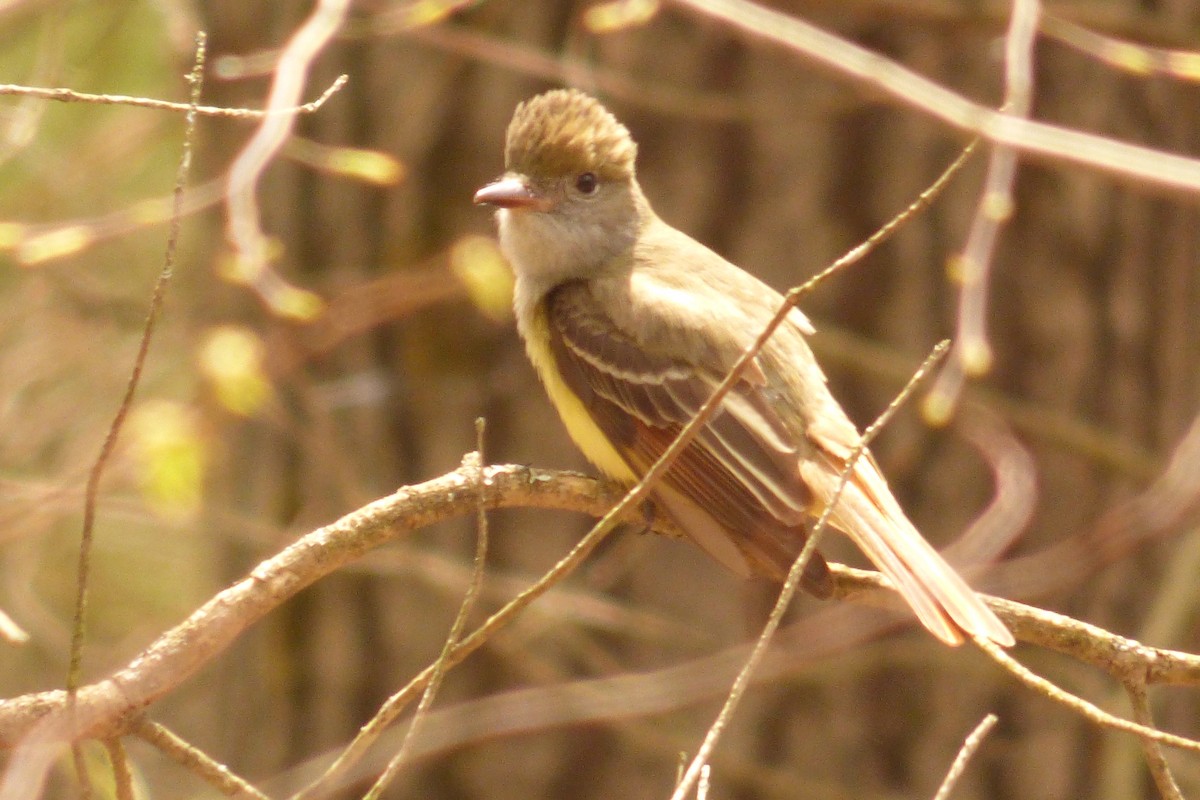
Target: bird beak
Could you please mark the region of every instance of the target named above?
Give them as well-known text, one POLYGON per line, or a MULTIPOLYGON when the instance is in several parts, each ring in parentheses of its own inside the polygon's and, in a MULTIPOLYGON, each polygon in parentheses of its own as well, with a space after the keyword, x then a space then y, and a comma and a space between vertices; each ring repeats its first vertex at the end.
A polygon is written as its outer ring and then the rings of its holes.
POLYGON ((546 197, 532 189, 521 177, 505 176, 479 189, 475 194, 473 200, 474 204, 487 204, 507 209, 528 209, 546 212, 550 206, 550 201, 546 197))

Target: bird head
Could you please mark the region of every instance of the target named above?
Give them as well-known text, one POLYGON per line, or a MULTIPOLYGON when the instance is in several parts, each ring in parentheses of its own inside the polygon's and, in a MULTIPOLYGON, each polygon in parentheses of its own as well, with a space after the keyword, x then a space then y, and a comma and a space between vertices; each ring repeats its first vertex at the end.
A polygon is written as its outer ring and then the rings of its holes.
POLYGON ((537 279, 550 285, 573 278, 586 277, 609 265, 617 265, 632 249, 641 225, 650 213, 635 177, 636 146, 627 129, 595 99, 575 89, 549 91, 519 104, 507 130, 504 175, 476 192, 473 202, 496 206, 501 246, 520 278, 537 279))

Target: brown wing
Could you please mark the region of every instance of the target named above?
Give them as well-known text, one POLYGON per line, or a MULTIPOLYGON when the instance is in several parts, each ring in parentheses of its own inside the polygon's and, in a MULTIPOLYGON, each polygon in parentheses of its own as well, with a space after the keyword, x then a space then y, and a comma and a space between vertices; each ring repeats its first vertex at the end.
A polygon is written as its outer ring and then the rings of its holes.
MULTIPOLYGON (((812 499, 800 476, 800 455, 793 437, 762 393, 761 373, 753 371, 734 386, 721 408, 671 466, 654 499, 707 551, 741 574, 757 573, 781 580, 805 541, 805 520, 812 499)), ((715 388, 722 376, 684 360, 653 354, 618 328, 600 311, 584 283, 568 283, 553 290, 545 300, 550 346, 563 379, 636 473, 643 473, 662 454, 715 388)), ((805 574, 805 587, 816 594, 825 595, 830 589, 826 564, 817 556, 805 574)))

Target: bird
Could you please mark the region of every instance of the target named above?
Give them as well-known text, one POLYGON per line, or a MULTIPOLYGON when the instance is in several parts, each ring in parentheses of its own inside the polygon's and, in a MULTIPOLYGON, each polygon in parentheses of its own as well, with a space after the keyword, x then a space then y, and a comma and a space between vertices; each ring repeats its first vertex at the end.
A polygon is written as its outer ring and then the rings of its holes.
MULTIPOLYGON (((500 249, 514 271, 514 315, 529 358, 572 439, 604 476, 630 486, 647 473, 785 301, 777 291, 657 216, 636 177, 637 146, 628 129, 594 97, 575 89, 553 89, 518 104, 506 132, 503 175, 476 191, 473 203, 495 206, 500 249)), ((652 488, 651 503, 705 551, 738 575, 784 581, 814 522, 831 502, 862 436, 832 394, 806 339, 815 329, 799 309, 792 309, 692 440, 652 488)), ((874 457, 863 448, 829 517, 829 525, 848 536, 898 591, 927 630, 948 646, 979 638, 1007 647, 1015 642, 1010 631, 981 598, 920 534, 894 497, 874 457)), ((833 581, 826 562, 816 553, 802 575, 801 586, 819 598, 830 595, 833 581)))

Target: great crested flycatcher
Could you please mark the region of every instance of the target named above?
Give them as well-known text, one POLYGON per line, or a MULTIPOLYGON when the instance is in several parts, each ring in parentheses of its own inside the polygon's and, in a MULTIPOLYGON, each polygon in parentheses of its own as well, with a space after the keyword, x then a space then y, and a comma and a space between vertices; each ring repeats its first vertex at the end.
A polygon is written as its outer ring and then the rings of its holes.
MULTIPOLYGON (((507 131, 504 175, 475 194, 474 203, 496 205, 501 249, 516 271, 515 315, 531 359, 575 443, 610 478, 631 484, 650 468, 783 303, 780 294, 656 216, 635 177, 636 146, 627 129, 593 98, 576 90, 553 90, 519 104, 507 131)), ((653 489, 654 504, 716 559, 745 577, 756 573, 781 581, 806 539, 807 527, 829 503, 860 435, 830 392, 804 336, 814 331, 808 320, 795 309, 763 348, 706 425, 653 489)), ((960 644, 968 634, 1011 646, 1013 635, 964 581, 921 536, 903 512, 870 454, 862 453, 830 518, 831 525, 848 535, 901 593, 923 624, 944 643, 960 644)), ((816 595, 829 594, 830 580, 826 563, 816 555, 804 575, 804 586, 816 595)))

